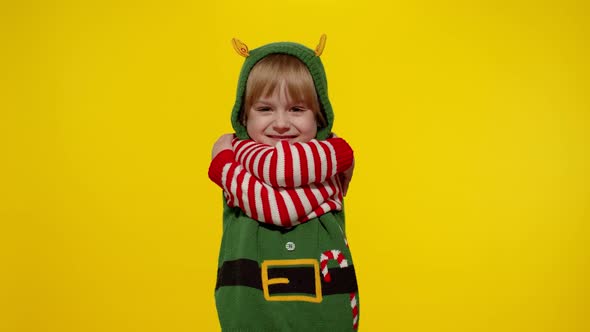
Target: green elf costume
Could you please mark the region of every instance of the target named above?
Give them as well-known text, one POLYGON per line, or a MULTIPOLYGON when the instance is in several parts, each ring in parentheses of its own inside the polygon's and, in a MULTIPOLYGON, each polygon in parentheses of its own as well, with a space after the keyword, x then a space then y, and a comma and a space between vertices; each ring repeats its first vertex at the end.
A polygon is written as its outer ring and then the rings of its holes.
MULTIPOLYGON (((287 42, 273 43, 249 51, 246 45, 234 38, 233 42, 235 50, 246 58, 240 74, 236 99, 231 118, 237 138, 232 143, 233 150, 223 150, 211 161, 208 177, 224 189, 223 234, 219 256, 215 298, 222 331, 357 331, 359 317, 358 290, 352 257, 346 240, 342 195, 336 175, 352 165, 352 151, 346 142, 339 138, 330 138, 334 116, 327 94, 327 81, 320 57, 325 44, 325 34, 315 51, 299 44, 287 42), (248 77, 251 69, 258 61, 271 54, 287 54, 295 57, 305 64, 312 77, 327 126, 318 130, 316 138, 308 143, 290 144, 283 141, 275 147, 264 146, 249 139, 246 129, 239 119, 248 77), (267 149, 271 174, 276 166, 276 158, 283 158, 279 164, 285 164, 285 154, 300 162, 306 152, 328 166, 316 167, 316 177, 302 166, 305 180, 299 174, 293 185, 293 174, 286 174, 283 185, 278 184, 276 178, 264 184, 264 176, 256 171, 258 167, 251 167, 253 158, 246 156, 267 149), (283 202, 283 213, 292 217, 288 220, 272 220, 274 215, 281 215, 281 205, 273 205, 276 211, 269 209, 269 205, 254 203, 255 192, 260 195, 261 187, 263 201, 270 199, 265 190, 275 190, 277 197, 287 197, 283 202), (294 203, 287 198, 296 196, 295 201, 304 207, 293 208, 294 203), (306 192, 312 203, 300 204, 306 192), (286 183, 291 183, 291 188, 279 188, 286 183)), ((265 162, 257 159, 261 166, 265 162)))

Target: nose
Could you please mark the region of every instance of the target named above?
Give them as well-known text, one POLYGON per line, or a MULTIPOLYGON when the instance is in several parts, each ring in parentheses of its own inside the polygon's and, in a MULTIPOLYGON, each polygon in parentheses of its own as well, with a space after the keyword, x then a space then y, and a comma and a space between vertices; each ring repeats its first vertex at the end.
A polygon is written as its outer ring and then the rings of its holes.
POLYGON ((277 111, 276 114, 275 120, 273 124, 273 128, 277 133, 282 134, 286 132, 290 129, 290 122, 286 113, 287 112, 277 111))

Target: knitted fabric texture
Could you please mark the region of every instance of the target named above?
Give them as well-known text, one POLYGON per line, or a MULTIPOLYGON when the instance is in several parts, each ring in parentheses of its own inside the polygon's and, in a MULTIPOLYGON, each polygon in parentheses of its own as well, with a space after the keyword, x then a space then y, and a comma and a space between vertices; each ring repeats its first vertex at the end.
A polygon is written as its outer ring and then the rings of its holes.
POLYGON ((238 207, 250 217, 261 222, 287 227, 291 227, 331 211, 340 211, 342 207, 342 195, 339 182, 336 175, 349 168, 353 160, 353 151, 343 138, 333 138, 323 141, 312 140, 306 143, 297 142, 293 144, 283 141, 273 147, 250 140, 233 140, 233 151, 228 149, 221 152, 212 161, 209 170, 209 178, 224 190, 227 206, 238 207))
POLYGON ((278 42, 265 45, 250 51, 242 67, 239 78, 236 99, 231 116, 232 125, 239 139, 249 139, 245 126, 240 122, 239 117, 240 111, 242 110, 247 81, 250 72, 256 63, 265 57, 271 54, 287 54, 295 57, 302 61, 310 71, 320 103, 322 111, 327 123, 327 126, 318 130, 316 137, 319 140, 324 140, 330 135, 334 119, 332 108, 327 93, 327 81, 324 68, 320 58, 314 51, 301 44, 290 42, 278 42))

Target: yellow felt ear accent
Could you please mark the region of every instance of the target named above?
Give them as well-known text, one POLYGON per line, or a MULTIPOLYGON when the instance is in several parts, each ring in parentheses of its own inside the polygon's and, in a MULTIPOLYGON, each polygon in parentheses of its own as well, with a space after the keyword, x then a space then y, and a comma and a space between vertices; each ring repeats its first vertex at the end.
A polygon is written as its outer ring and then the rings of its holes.
POLYGON ((249 51, 247 45, 235 38, 232 38, 232 44, 237 53, 244 57, 248 57, 249 55, 249 51))
POLYGON ((322 54, 325 47, 326 41, 326 34, 322 34, 320 41, 315 50, 315 54, 319 57, 322 54))

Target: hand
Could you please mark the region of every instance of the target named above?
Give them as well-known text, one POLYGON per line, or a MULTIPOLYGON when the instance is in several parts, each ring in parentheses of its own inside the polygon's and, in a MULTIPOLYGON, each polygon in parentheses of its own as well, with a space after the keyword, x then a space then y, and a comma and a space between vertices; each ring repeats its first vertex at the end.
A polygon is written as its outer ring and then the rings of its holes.
POLYGON ((214 159, 217 155, 219 153, 224 150, 228 149, 232 149, 232 141, 235 135, 231 134, 223 134, 214 144, 212 150, 212 159, 214 159))
POLYGON ((342 184, 343 195, 346 196, 348 190, 349 184, 352 178, 353 173, 355 164, 354 159, 353 160, 351 167, 342 173, 338 174, 340 180, 341 186, 342 184))

